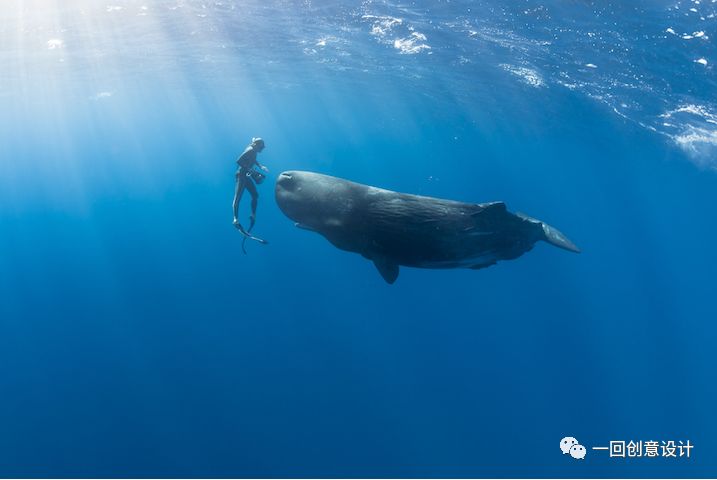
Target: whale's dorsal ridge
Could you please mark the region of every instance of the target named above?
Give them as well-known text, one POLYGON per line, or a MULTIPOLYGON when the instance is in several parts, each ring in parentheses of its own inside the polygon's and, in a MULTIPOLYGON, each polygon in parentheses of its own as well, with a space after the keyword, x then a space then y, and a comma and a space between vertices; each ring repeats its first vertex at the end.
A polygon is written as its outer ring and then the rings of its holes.
POLYGON ((498 213, 501 212, 507 212, 507 207, 505 203, 501 201, 496 201, 492 202, 476 204, 474 205, 479 208, 471 215, 478 215, 487 211, 494 211, 498 213))

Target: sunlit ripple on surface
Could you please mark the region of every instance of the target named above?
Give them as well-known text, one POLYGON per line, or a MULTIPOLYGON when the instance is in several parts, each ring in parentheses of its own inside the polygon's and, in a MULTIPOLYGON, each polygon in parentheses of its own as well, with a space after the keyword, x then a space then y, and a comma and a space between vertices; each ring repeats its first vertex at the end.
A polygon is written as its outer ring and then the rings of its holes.
POLYGON ((125 82, 153 76, 170 85, 180 85, 188 68, 194 74, 235 83, 250 72, 262 76, 261 88, 293 88, 299 79, 324 73, 336 84, 355 79, 354 73, 390 76, 420 90, 420 78, 443 75, 446 88, 453 96, 477 95, 502 86, 475 72, 495 69, 497 80, 503 70, 513 81, 535 87, 554 86, 580 92, 625 118, 670 138, 702 166, 713 166, 715 127, 711 122, 672 117, 667 127, 661 118, 685 104, 699 105, 707 111, 715 111, 716 86, 714 68, 715 50, 710 33, 717 27, 715 2, 681 1, 671 3, 604 6, 530 1, 516 5, 485 1, 409 6, 396 2, 367 0, 358 5, 349 2, 326 5, 300 1, 198 3, 179 1, 142 2, 126 0, 104 4, 90 1, 17 3, 5 9, 2 16, 20 27, 0 30, 0 58, 8 59, 12 68, 0 75, 0 95, 7 97, 36 88, 47 75, 66 81, 76 90, 88 83, 84 98, 94 98, 99 92, 120 91, 115 80, 121 76, 125 82), (332 77, 336 71, 348 77, 332 77))

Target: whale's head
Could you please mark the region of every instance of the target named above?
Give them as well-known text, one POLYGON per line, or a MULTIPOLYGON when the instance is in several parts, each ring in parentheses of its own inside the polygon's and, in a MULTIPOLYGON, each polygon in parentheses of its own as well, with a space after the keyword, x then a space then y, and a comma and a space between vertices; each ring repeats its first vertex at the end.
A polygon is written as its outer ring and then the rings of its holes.
POLYGON ((278 205, 284 214, 295 222, 301 227, 324 233, 343 226, 350 215, 354 204, 354 184, 341 179, 312 172, 300 171, 285 171, 278 176, 275 188, 275 197, 278 205))

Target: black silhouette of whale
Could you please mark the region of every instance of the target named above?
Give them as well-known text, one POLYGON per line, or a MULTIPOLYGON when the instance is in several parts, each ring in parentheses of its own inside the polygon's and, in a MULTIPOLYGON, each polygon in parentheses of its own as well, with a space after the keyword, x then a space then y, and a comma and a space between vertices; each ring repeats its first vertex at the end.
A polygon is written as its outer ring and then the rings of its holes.
POLYGON ((384 279, 391 284, 397 279, 400 265, 421 268, 465 268, 478 269, 490 266, 501 260, 515 259, 531 249, 539 239, 572 252, 581 251, 559 231, 543 222, 519 213, 515 214, 508 212, 503 202, 473 204, 396 192, 352 182, 344 179, 306 171, 287 171, 280 174, 276 182, 275 195, 278 205, 285 215, 296 222, 296 226, 320 233, 339 249, 357 253, 372 261, 384 279))

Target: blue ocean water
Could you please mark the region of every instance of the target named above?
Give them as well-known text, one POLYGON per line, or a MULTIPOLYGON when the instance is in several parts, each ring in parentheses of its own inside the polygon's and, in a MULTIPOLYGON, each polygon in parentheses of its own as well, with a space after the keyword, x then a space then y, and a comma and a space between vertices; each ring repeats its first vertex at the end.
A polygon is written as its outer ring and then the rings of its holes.
MULTIPOLYGON (((1 477, 331 477, 585 477, 708 477, 717 475, 716 297, 717 105, 715 0, 599 2, 546 0, 394 2, 114 0, 110 2, 6 0, 0 9, 0 442, 1 477), (542 243, 521 258, 478 271, 403 269, 396 285, 386 285, 368 260, 336 249, 318 235, 295 228, 273 202, 273 176, 286 169, 313 170, 395 190, 472 202, 501 200, 562 230, 584 252, 577 256, 542 243), (245 256, 231 217, 235 159, 254 135, 265 138, 267 149, 258 157, 273 173, 261 187, 256 232, 271 244, 250 243, 245 256), (617 441, 691 441, 691 458, 615 458, 591 448, 617 441), (574 435, 589 451, 581 462, 559 452, 559 440, 574 435)), ((247 197, 242 204, 242 221, 249 216, 247 197)))

